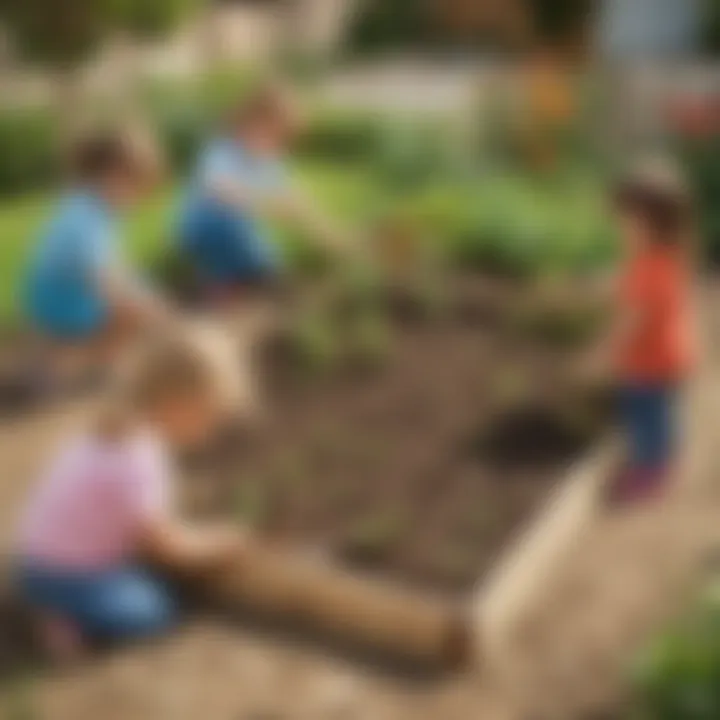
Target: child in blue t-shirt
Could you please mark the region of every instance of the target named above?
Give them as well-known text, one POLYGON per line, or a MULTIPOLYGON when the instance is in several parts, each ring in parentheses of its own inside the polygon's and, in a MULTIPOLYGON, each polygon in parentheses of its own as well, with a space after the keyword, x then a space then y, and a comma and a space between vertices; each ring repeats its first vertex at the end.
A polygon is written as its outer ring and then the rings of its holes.
POLYGON ((239 299, 246 288, 274 280, 282 271, 282 261, 277 250, 268 237, 266 223, 269 218, 279 218, 302 228, 330 247, 341 244, 340 233, 313 211, 312 204, 302 199, 298 190, 290 182, 284 158, 299 129, 299 119, 295 101, 285 86, 269 85, 257 88, 233 115, 226 133, 213 139, 203 151, 182 208, 179 231, 181 251, 189 259, 209 298, 223 300, 239 299))
POLYGON ((149 190, 158 169, 155 157, 132 138, 108 135, 88 138, 78 143, 72 158, 73 186, 60 201, 33 254, 23 284, 21 299, 25 316, 41 340, 44 348, 51 350, 50 363, 54 369, 82 372, 95 364, 101 365, 112 359, 129 335, 144 323, 165 318, 167 311, 163 302, 147 288, 123 257, 118 225, 121 212, 136 202, 149 190))

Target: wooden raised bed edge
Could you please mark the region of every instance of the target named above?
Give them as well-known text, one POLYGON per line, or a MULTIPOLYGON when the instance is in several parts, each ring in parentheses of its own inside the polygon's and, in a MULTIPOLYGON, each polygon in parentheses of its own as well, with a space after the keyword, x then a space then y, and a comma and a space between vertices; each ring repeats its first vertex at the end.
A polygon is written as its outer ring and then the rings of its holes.
POLYGON ((509 640, 522 621, 542 599, 544 590, 550 586, 554 577, 566 558, 575 540, 591 521, 599 507, 601 492, 619 459, 621 444, 612 436, 601 441, 570 467, 545 505, 506 552, 502 554, 496 567, 480 585, 472 598, 473 650, 474 664, 491 665, 502 663, 507 651, 509 640))
POLYGON ((321 559, 260 546, 248 553, 236 571, 226 572, 206 589, 226 610, 250 610, 295 621, 326 636, 348 641, 351 645, 379 651, 383 656, 406 659, 429 667, 489 669, 502 658, 506 639, 528 610, 539 601, 572 544, 598 508, 600 491, 616 460, 618 443, 608 441, 598 444, 564 474, 548 502, 476 593, 457 604, 443 602, 384 581, 357 574, 349 569, 321 559))

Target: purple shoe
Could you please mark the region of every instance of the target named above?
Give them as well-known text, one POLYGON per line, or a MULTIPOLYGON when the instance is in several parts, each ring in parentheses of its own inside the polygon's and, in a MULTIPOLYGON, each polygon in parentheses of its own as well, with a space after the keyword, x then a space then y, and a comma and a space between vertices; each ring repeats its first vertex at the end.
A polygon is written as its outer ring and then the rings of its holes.
POLYGON ((607 499, 608 505, 613 506, 630 505, 659 498, 663 493, 670 474, 665 466, 661 468, 625 468, 620 471, 617 476, 610 484, 607 499))

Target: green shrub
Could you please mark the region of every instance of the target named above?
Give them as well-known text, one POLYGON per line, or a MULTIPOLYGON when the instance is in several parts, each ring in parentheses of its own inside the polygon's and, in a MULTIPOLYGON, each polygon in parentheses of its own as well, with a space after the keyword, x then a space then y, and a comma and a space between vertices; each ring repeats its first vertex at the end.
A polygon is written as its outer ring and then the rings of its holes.
POLYGON ((175 171, 184 172, 191 166, 203 141, 220 123, 224 115, 239 101, 252 85, 252 74, 235 68, 225 69, 220 68, 196 80, 162 81, 149 83, 141 92, 141 102, 163 141, 171 166, 175 171))
POLYGON ((50 111, 32 109, 5 109, 0 114, 0 156, 3 160, 0 164, 0 194, 13 194, 47 187, 59 177, 60 165, 55 122, 50 111))
MULTIPOLYGON (((250 82, 249 74, 234 70, 223 70, 194 81, 167 81, 151 83, 141 91, 141 102, 150 119, 155 125, 166 148, 173 170, 183 172, 191 165, 202 141, 225 110, 240 97, 250 82)), ((57 121, 49 108, 35 106, 19 108, 6 108, 0 111, 0 196, 35 191, 52 186, 61 176, 61 159, 57 121)))
POLYGON ((366 163, 378 174, 379 179, 403 186, 408 182, 433 176, 437 179, 447 174, 452 158, 452 131, 446 122, 416 119, 404 116, 394 116, 368 111, 319 109, 310 120, 309 125, 298 144, 298 154, 322 161, 366 163))
POLYGON ((318 375, 328 371, 337 365, 340 358, 340 349, 333 322, 322 313, 308 313, 297 319, 292 330, 291 345, 291 351, 302 369, 313 375, 318 375))
POLYGON ((169 103, 154 114, 154 121, 165 150, 171 169, 176 172, 187 172, 193 165, 204 140, 211 130, 212 126, 212 121, 208 114, 198 106, 191 106, 184 103, 173 104, 169 103))
POLYGON ((297 149, 300 156, 308 156, 321 160, 344 161, 358 161, 367 160, 376 152, 381 140, 383 125, 381 118, 377 114, 366 112, 334 111, 320 111, 312 118, 308 128, 299 142, 297 149))
POLYGON ((602 207, 600 189, 591 184, 578 182, 571 177, 555 186, 517 175, 495 177, 490 181, 479 182, 472 189, 475 199, 465 196, 451 212, 458 215, 446 221, 450 258, 461 266, 488 270, 514 276, 568 270, 581 270, 597 268, 612 258, 614 250, 612 226, 602 207))
POLYGON ((720 207, 717 202, 720 195, 720 135, 710 138, 686 139, 680 143, 680 150, 695 196, 699 213, 700 228, 704 246, 707 252, 708 259, 715 263, 720 262, 720 207))
POLYGON ((641 656, 633 669, 632 679, 634 684, 636 705, 629 718, 648 718, 654 720, 714 720, 720 716, 720 599, 716 583, 686 618, 652 644, 641 656))
POLYGON ((389 557, 395 548, 401 541, 408 528, 407 518, 401 508, 387 508, 387 509, 372 511, 365 515, 359 517, 348 529, 342 542, 341 554, 344 559, 352 563, 363 565, 381 562, 389 557))
POLYGON ((345 350, 347 359, 350 363, 366 367, 377 367, 386 362, 390 354, 393 340, 391 329, 386 317, 381 312, 365 312, 355 319, 351 327, 347 328, 345 340, 346 345, 345 350))
POLYGON ((567 301, 562 305, 555 305, 537 300, 531 304, 518 308, 515 314, 511 316, 510 320, 516 330, 549 345, 566 348, 575 348, 585 345, 596 335, 604 318, 602 312, 597 308, 571 304, 567 301))
POLYGON ((436 239, 439 258, 465 269, 474 269, 512 276, 524 276, 570 270, 577 271, 595 270, 613 260, 615 252, 614 232, 610 216, 605 212, 600 185, 576 174, 548 182, 517 173, 494 173, 491 177, 460 181, 440 177, 420 191, 404 197, 397 210, 424 229, 429 237, 436 239))
POLYGON ((441 122, 412 122, 400 119, 386 122, 380 126, 377 145, 372 158, 373 167, 390 190, 396 192, 413 191, 427 186, 441 179, 450 177, 453 173, 455 164, 453 154, 451 129, 441 122))

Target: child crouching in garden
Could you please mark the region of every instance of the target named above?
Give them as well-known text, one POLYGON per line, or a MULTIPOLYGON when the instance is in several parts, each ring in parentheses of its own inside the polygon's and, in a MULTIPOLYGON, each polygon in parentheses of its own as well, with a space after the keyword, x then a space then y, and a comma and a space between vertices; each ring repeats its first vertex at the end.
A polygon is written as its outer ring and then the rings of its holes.
POLYGON ((683 385, 693 368, 695 348, 691 269, 693 234, 692 204, 688 192, 672 168, 656 163, 639 168, 620 184, 615 199, 625 259, 621 269, 612 339, 614 349, 616 379, 620 389, 620 418, 628 448, 627 463, 611 490, 611 501, 632 501, 659 495, 677 471, 679 402, 683 385))
POLYGON ((119 217, 153 189, 160 175, 161 161, 154 148, 138 136, 128 132, 85 137, 78 142, 71 156, 71 185, 57 206, 32 255, 20 298, 26 319, 38 337, 41 350, 35 379, 51 380, 51 386, 71 384, 115 359, 134 331, 144 324, 165 321, 169 314, 164 302, 126 261, 119 230, 119 217))
POLYGON ((245 544, 239 528, 221 526, 195 527, 184 524, 173 512, 171 454, 204 444, 228 416, 227 393, 208 355, 186 340, 158 340, 141 354, 87 432, 69 440, 48 465, 24 515, 16 548, 15 580, 21 599, 37 613, 46 648, 61 659, 81 649, 84 641, 111 641, 145 637, 166 631, 178 619, 177 597, 149 567, 159 567, 190 575, 210 571, 238 559, 245 544))
POLYGON ((269 236, 268 220, 280 220, 307 234, 334 251, 350 245, 344 237, 291 182, 286 162, 288 153, 301 127, 298 104, 293 92, 285 84, 269 83, 257 87, 234 111, 225 129, 209 143, 202 153, 181 210, 178 233, 181 253, 189 262, 201 286, 204 299, 217 309, 231 309, 239 303, 245 306, 252 290, 274 284, 283 273, 281 254, 269 236))

